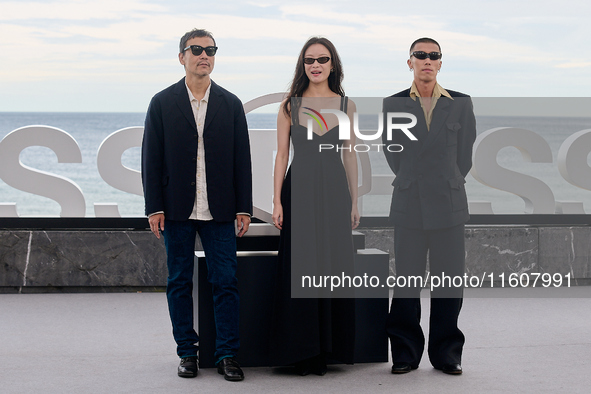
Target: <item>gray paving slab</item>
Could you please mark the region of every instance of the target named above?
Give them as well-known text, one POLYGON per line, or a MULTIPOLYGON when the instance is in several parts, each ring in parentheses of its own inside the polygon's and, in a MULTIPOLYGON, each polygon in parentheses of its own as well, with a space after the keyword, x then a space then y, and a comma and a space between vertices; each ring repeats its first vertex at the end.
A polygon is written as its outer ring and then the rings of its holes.
MULTIPOLYGON (((591 286, 572 289, 484 289, 467 291, 460 322, 467 339, 463 359, 464 375, 451 377, 433 369, 425 355, 419 369, 405 375, 391 375, 389 363, 330 366, 327 376, 296 376, 289 368, 245 368, 246 380, 238 383, 227 382, 213 369, 202 370, 196 379, 181 379, 176 376, 177 359, 168 316, 165 294, 159 293, 59 294, 0 294, 0 393, 175 393, 180 392, 279 393, 379 393, 383 392, 442 393, 512 392, 521 393, 587 393, 591 384, 591 286)), ((428 323, 428 297, 423 302, 423 325, 428 323)))

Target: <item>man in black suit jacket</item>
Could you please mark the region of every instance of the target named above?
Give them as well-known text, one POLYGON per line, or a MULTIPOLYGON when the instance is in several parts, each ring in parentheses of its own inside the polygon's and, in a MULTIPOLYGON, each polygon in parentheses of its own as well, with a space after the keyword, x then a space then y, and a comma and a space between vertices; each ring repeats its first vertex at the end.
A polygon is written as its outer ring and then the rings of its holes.
POLYGON ((177 374, 182 377, 195 377, 198 372, 198 336, 193 327, 193 300, 192 296, 195 236, 199 234, 208 266, 208 279, 213 289, 216 335, 216 361, 219 371, 227 380, 238 381, 244 378, 243 372, 234 359, 239 347, 238 329, 239 301, 236 276, 236 244, 234 226, 235 219, 240 237, 248 230, 252 210, 252 184, 250 150, 247 124, 242 104, 238 98, 212 81, 209 76, 213 69, 217 47, 212 35, 208 31, 195 29, 181 37, 179 59, 185 69, 186 77, 154 96, 147 112, 142 149, 142 176, 146 209, 151 229, 159 239, 161 230, 166 244, 168 273, 167 296, 174 337, 181 362, 177 374))
POLYGON ((469 96, 442 88, 435 80, 442 64, 440 44, 429 38, 421 38, 412 43, 408 65, 414 76, 412 87, 383 100, 383 114, 395 112, 412 113, 417 119, 417 125, 410 130, 418 140, 413 142, 404 134, 394 129, 391 141, 383 134, 384 144, 398 143, 404 147, 398 154, 384 150, 388 162, 395 176, 390 216, 395 228, 394 243, 396 275, 407 279, 407 287, 395 289, 387 325, 393 359, 392 373, 405 373, 417 368, 422 356, 425 340, 420 324, 420 285, 413 286, 413 278, 424 276, 428 254, 431 279, 441 286, 432 291, 428 353, 432 365, 446 373, 462 374, 461 357, 465 337, 456 325, 462 303, 462 287, 453 287, 452 278, 464 276, 464 223, 469 219, 467 198, 464 186, 466 176, 472 165, 472 148, 476 135, 475 120, 469 96))

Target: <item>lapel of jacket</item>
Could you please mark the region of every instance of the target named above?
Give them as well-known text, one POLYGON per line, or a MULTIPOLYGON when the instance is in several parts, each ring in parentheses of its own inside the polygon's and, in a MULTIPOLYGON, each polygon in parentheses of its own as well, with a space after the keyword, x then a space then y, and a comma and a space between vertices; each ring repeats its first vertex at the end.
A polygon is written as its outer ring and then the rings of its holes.
POLYGON ((424 145, 427 136, 425 116, 424 115, 423 110, 418 99, 414 100, 410 97, 408 95, 405 99, 406 112, 412 113, 417 119, 417 125, 413 128, 409 130, 414 134, 418 141, 412 141, 408 146, 415 150, 417 153, 421 151, 424 145))
POLYGON ((444 96, 443 96, 438 99, 435 107, 433 111, 430 128, 425 139, 425 141, 422 146, 421 153, 427 149, 436 141, 439 134, 444 130, 445 122, 449 114, 448 108, 450 104, 450 99, 444 96))
POLYGON ((173 91, 176 103, 179 108, 181 112, 185 117, 189 123, 195 130, 197 129, 194 116, 188 94, 185 82, 185 77, 176 84, 173 91))
POLYGON ((211 84, 209 102, 208 102, 205 122, 204 129, 204 134, 208 132, 208 130, 220 107, 223 100, 223 94, 221 89, 212 79, 211 84))

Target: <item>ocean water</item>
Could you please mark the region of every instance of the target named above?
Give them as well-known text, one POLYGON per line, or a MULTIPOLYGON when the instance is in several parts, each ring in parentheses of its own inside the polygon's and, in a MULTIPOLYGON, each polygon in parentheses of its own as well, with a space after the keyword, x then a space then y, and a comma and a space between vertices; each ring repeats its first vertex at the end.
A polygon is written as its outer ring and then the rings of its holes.
MULTIPOLYGON (((93 203, 116 202, 123 217, 136 217, 144 215, 144 205, 142 197, 117 190, 102 180, 97 170, 96 157, 101 142, 112 133, 122 128, 143 125, 145 113, 0 113, 0 141, 9 133, 21 127, 32 125, 44 125, 56 127, 69 133, 79 145, 82 155, 82 163, 58 163, 56 154, 49 148, 33 146, 24 149, 20 154, 21 162, 30 167, 68 178, 80 187, 86 200, 86 217, 94 217, 93 203)), ((578 201, 583 203, 587 213, 591 213, 591 192, 569 184, 559 173, 556 161, 558 150, 566 138, 577 131, 591 128, 591 118, 500 117, 478 116, 477 121, 478 134, 495 127, 516 127, 534 131, 546 140, 552 151, 554 163, 530 163, 525 161, 519 151, 512 147, 502 148, 497 157, 498 164, 506 168, 535 177, 549 186, 558 201, 578 201)), ((58 203, 50 199, 17 190, 0 180, 0 203, 17 203, 18 214, 23 217, 60 216, 60 207, 58 203)), ((510 193, 485 186, 476 181, 472 176, 468 174, 466 187, 470 201, 491 201, 495 213, 524 213, 525 204, 521 198, 510 193)), ((387 216, 390 200, 388 195, 363 196, 362 215, 367 216, 387 216)), ((250 129, 275 129, 276 114, 253 113, 247 115, 250 129)), ((392 176, 382 153, 371 152, 369 156, 373 175, 392 176)), ((132 148, 123 153, 122 162, 125 166, 136 170, 140 169, 140 148, 132 148)), ((361 123, 363 127, 370 129, 374 125, 361 123)), ((269 133, 270 138, 274 138, 274 133, 269 133)), ((588 164, 591 165, 588 154, 588 164)))

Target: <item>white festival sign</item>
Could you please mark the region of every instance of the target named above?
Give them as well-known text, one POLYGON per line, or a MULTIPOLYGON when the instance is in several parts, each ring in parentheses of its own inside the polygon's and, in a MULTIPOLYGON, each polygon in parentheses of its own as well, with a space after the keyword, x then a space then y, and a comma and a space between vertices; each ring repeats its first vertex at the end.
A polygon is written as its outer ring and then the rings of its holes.
MULTIPOLYGON (((497 162, 497 152, 506 147, 517 147, 526 161, 534 163, 553 163, 551 150, 544 138, 532 131, 506 127, 492 129, 480 134, 475 142, 473 164, 471 173, 476 180, 487 186, 515 194, 523 199, 528 213, 541 214, 570 213, 584 214, 583 202, 556 202, 551 189, 542 180, 501 167, 497 162)), ((78 185, 65 177, 29 167, 21 162, 19 156, 24 149, 34 146, 47 147, 56 153, 59 163, 82 163, 81 149, 74 138, 65 131, 49 126, 27 126, 12 131, 0 141, 0 178, 8 185, 21 191, 49 198, 61 205, 61 217, 85 217, 86 202, 82 191, 78 185)), ((97 153, 97 165, 100 176, 110 186, 127 193, 142 195, 140 172, 123 165, 121 159, 124 152, 131 148, 141 147, 143 127, 128 127, 114 132, 101 143, 97 153)), ((264 220, 270 217, 272 196, 272 172, 275 144, 274 133, 269 134, 269 130, 254 130, 250 131, 253 166, 253 196, 256 215, 264 220)), ((570 135, 562 144, 558 152, 557 163, 560 174, 566 181, 579 188, 591 191, 591 168, 586 160, 591 150, 591 128, 570 135)), ((372 194, 388 194, 392 176, 372 175, 366 151, 359 155, 362 176, 359 195, 372 194)), ((259 107, 283 101, 284 93, 276 93, 259 97, 246 103, 244 107, 246 114, 259 107)), ((120 217, 117 203, 94 203, 94 209, 96 217, 120 217)), ((17 204, 9 202, 0 202, 0 217, 18 217, 17 204)), ((470 213, 493 214, 491 202, 470 202, 470 213)))

